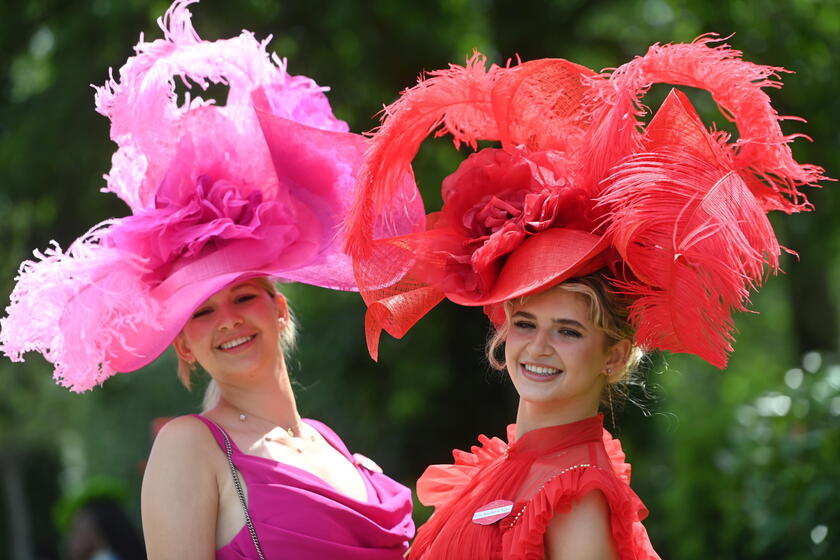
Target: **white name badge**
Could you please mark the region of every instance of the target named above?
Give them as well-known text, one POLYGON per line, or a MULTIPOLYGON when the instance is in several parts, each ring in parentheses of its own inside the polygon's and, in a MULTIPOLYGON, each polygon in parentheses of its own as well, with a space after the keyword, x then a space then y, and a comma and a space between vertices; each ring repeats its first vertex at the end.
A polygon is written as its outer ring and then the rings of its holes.
POLYGON ((490 525, 504 518, 510 514, 514 506, 513 502, 506 500, 496 500, 485 505, 474 512, 472 519, 472 523, 483 525, 490 525))

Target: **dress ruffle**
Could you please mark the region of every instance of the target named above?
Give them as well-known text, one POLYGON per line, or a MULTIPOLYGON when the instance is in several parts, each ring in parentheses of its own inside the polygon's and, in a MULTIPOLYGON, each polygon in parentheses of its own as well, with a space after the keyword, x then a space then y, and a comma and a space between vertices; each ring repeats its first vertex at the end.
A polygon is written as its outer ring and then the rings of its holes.
POLYGON ((514 511, 522 513, 518 518, 514 515, 502 521, 503 557, 507 560, 541 560, 544 556, 544 540, 547 525, 555 515, 568 512, 575 501, 594 490, 601 490, 609 505, 612 536, 620 560, 660 560, 653 550, 641 521, 649 513, 641 501, 629 487, 615 476, 602 468, 594 465, 571 468, 552 478, 527 502, 516 504, 514 511))
MULTIPOLYGON (((538 560, 544 558, 544 539, 547 525, 555 515, 568 512, 575 501, 594 490, 601 490, 610 508, 611 531, 618 556, 621 560, 659 560, 641 522, 648 514, 648 510, 629 486, 631 469, 619 441, 603 429, 602 442, 609 462, 582 463, 558 468, 558 473, 548 479, 530 499, 516 502, 512 514, 500 522, 502 541, 502 557, 506 560, 538 560)), ((439 508, 457 499, 480 471, 508 454, 509 445, 500 439, 483 436, 478 437, 479 445, 471 447, 470 451, 453 450, 454 465, 431 465, 417 482, 417 495, 422 504, 439 508)), ((508 439, 512 441, 515 426, 508 426, 508 439)))
POLYGON ((631 474, 631 465, 626 462, 626 456, 622 449, 620 441, 612 436, 607 430, 603 430, 603 443, 611 464, 613 471, 621 482, 629 486, 631 474))
POLYGON ((505 454, 509 445, 497 437, 489 438, 483 434, 478 437, 480 445, 471 447, 470 452, 459 450, 453 450, 454 464, 441 464, 429 466, 417 482, 416 490, 419 501, 424 505, 438 508, 453 500, 469 483, 480 470, 505 454))

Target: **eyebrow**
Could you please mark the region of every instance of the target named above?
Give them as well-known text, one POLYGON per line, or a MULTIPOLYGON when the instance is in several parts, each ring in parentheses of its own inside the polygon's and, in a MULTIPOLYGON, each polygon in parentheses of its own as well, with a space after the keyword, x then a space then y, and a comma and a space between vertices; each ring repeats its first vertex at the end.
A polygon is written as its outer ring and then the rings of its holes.
MULTIPOLYGON (((553 324, 565 325, 574 326, 584 330, 586 330, 586 326, 580 322, 574 319, 566 318, 556 318, 552 320, 553 324)), ((536 320, 537 318, 533 314, 523 311, 516 311, 513 315, 514 318, 518 315, 531 320, 536 320)))
POLYGON ((250 281, 246 280, 236 285, 231 288, 231 291, 236 291, 245 288, 257 288, 256 284, 250 281))

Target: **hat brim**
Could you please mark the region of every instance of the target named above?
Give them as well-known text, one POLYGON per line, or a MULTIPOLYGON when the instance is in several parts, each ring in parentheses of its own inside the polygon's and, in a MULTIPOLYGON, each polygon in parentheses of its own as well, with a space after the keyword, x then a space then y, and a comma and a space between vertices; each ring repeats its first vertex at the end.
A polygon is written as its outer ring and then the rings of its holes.
POLYGON ((470 306, 481 306, 493 304, 537 293, 571 278, 592 273, 608 265, 605 252, 609 245, 608 241, 602 236, 579 230, 560 228, 551 228, 530 237, 509 256, 492 287, 488 293, 474 298, 466 297, 462 294, 449 293, 445 296, 456 304, 470 306))
POLYGON ((113 370, 123 373, 134 371, 148 365, 163 353, 182 329, 195 309, 206 299, 226 286, 248 278, 262 276, 342 290, 357 290, 351 262, 334 237, 352 197, 354 176, 365 149, 366 140, 360 135, 315 128, 269 113, 263 92, 254 94, 257 114, 281 188, 281 195, 294 213, 295 225, 273 224, 264 239, 243 239, 230 241, 223 248, 186 264, 178 264, 178 270, 150 292, 150 299, 160 304, 159 324, 140 329, 127 326, 118 334, 121 343, 110 348, 106 360, 113 370))
POLYGON ((183 328, 196 308, 208 298, 228 285, 254 277, 267 277, 277 279, 286 279, 284 273, 293 268, 294 261, 299 259, 305 261, 311 248, 292 246, 287 248, 280 257, 260 254, 260 244, 247 240, 232 243, 222 249, 183 265, 164 282, 152 290, 151 297, 159 302, 161 322, 157 325, 149 325, 142 329, 125 329, 120 335, 123 343, 113 348, 106 358, 111 368, 118 372, 125 373, 137 370, 149 364, 162 354, 183 328))
MULTIPOLYGON (((135 353, 121 346, 119 354, 109 356, 109 363, 114 370, 121 373, 128 373, 144 367, 159 357, 174 340, 186 324, 194 310, 209 297, 229 285, 254 277, 270 276, 270 271, 262 270, 232 272, 211 278, 185 286, 163 304, 166 323, 161 329, 148 329, 136 335, 142 338, 141 348, 135 353)), ((126 342, 131 346, 131 341, 126 342)))

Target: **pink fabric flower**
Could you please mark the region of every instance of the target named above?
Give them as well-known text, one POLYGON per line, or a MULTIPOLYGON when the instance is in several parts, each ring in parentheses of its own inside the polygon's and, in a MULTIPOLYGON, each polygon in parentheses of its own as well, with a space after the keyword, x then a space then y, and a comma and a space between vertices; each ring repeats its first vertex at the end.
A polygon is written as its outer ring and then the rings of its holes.
POLYGON ((110 232, 107 243, 122 249, 127 249, 148 259, 148 265, 159 281, 164 279, 171 270, 171 265, 181 258, 195 257, 216 248, 219 242, 241 239, 265 239, 267 227, 275 230, 278 225, 284 224, 291 228, 295 226, 288 210, 275 200, 265 200, 262 192, 258 190, 243 192, 240 186, 225 179, 215 180, 204 174, 197 178, 193 195, 183 200, 158 199, 154 209, 126 218, 110 232))
MULTIPOLYGON (((143 258, 150 272, 145 277, 153 286, 168 276, 174 263, 183 258, 197 257, 219 248, 219 244, 237 239, 271 239, 272 245, 280 248, 296 239, 298 230, 290 204, 278 201, 278 188, 259 188, 221 162, 236 158, 236 148, 217 139, 185 137, 178 147, 178 156, 164 177, 150 207, 114 222, 102 241, 108 246, 131 252, 143 258)), ((263 177, 263 186, 277 185, 276 176, 267 172, 263 177)))

